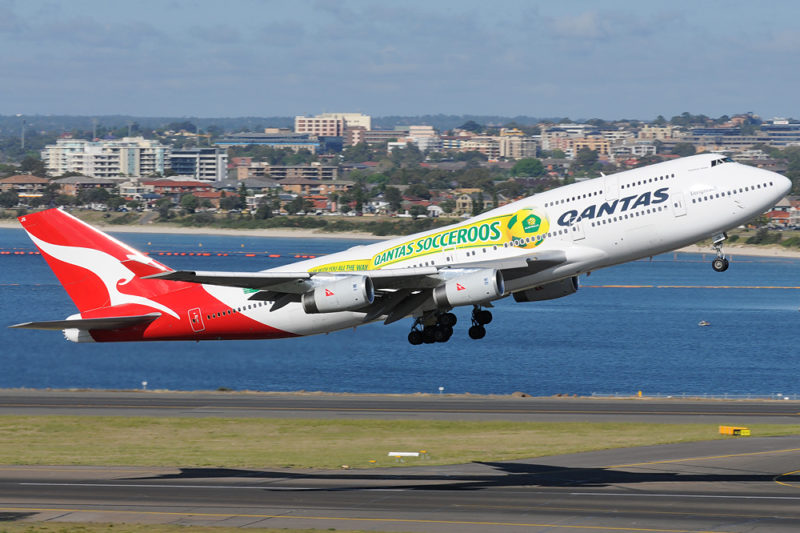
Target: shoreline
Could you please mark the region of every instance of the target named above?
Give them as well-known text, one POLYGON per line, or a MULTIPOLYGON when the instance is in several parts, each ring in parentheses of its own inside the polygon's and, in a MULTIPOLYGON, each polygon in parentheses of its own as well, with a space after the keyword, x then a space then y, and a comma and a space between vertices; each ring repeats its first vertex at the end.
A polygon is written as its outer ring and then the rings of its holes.
MULTIPOLYGON (((165 234, 207 235, 236 236, 248 236, 278 238, 324 238, 352 240, 365 240, 378 241, 395 237, 395 235, 377 236, 370 233, 353 231, 341 232, 327 232, 316 229, 296 228, 233 229, 205 227, 188 227, 173 225, 116 225, 92 223, 92 226, 109 233, 142 233, 165 234)), ((0 220, 0 229, 22 229, 19 223, 15 220, 0 220)))
POLYGON ((563 394, 536 395, 517 391, 505 393, 469 393, 404 392, 406 393, 309 390, 299 390, 279 391, 275 390, 235 389, 220 390, 208 389, 137 389, 70 387, 65 388, 9 387, 0 387, 0 394, 8 394, 22 396, 32 396, 43 394, 118 395, 122 396, 131 395, 202 395, 225 396, 257 396, 268 397, 283 396, 300 397, 371 398, 416 399, 469 399, 529 401, 555 400, 564 401, 613 401, 626 402, 630 401, 645 402, 651 401, 672 402, 772 402, 784 404, 791 402, 800 403, 795 394, 785 395, 777 395, 773 393, 732 395, 724 393, 714 394, 705 393, 668 395, 661 393, 639 395, 633 392, 629 394, 609 395, 563 394))
MULTIPOLYGON (((237 229, 185 227, 173 225, 121 225, 93 224, 97 228, 110 233, 142 233, 231 236, 248 236, 273 238, 316 239, 329 239, 379 241, 393 238, 403 235, 392 235, 378 236, 365 232, 326 232, 316 229, 294 228, 237 229)), ((736 256, 747 256, 785 258, 800 258, 800 250, 787 249, 779 245, 759 246, 730 244, 723 247, 727 256, 735 259, 736 256)), ((715 253, 710 245, 702 245, 694 244, 677 249, 672 252, 712 255, 715 253)), ((22 229, 17 220, 3 219, 0 223, 0 229, 22 229)))

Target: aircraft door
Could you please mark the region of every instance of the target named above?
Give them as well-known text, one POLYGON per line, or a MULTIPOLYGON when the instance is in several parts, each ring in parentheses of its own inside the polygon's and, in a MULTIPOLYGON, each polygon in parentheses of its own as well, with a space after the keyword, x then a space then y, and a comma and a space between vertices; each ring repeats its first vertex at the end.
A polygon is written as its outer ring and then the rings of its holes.
POLYGON ((617 175, 613 174, 604 177, 604 181, 605 197, 606 200, 614 200, 619 198, 619 180, 617 175))
POLYGON ((583 229, 584 221, 577 219, 570 225, 569 230, 570 234, 573 241, 578 241, 584 239, 585 235, 583 229))
POLYGON ((679 192, 669 199, 672 204, 673 213, 676 218, 683 216, 687 214, 685 202, 685 196, 683 192, 679 192))
POLYGON ((195 332, 199 332, 204 331, 205 328, 202 317, 202 314, 199 308, 189 309, 188 314, 189 318, 192 329, 195 332))

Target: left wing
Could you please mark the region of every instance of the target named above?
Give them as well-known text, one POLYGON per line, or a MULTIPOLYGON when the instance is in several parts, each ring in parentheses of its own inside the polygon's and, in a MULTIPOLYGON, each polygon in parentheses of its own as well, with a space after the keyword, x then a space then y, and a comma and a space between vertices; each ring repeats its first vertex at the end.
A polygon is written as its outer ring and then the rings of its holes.
POLYGON ((292 302, 301 301, 301 295, 308 293, 321 285, 349 277, 368 278, 375 290, 377 298, 366 307, 358 309, 366 313, 365 321, 370 321, 384 315, 388 324, 409 315, 429 303, 433 289, 461 275, 480 269, 493 269, 502 271, 509 279, 539 272, 567 262, 566 254, 560 250, 534 252, 516 257, 450 264, 439 267, 434 266, 351 271, 272 271, 250 272, 198 271, 173 271, 154 274, 142 278, 185 282, 250 289, 255 291, 248 299, 274 302, 270 310, 276 310, 292 302))
POLYGON ((406 288, 431 288, 436 286, 435 280, 426 281, 425 278, 438 274, 439 269, 435 267, 415 267, 413 268, 355 271, 327 272, 286 272, 276 271, 254 272, 196 271, 173 271, 146 276, 142 279, 157 279, 234 287, 288 294, 302 294, 314 288, 313 277, 323 277, 364 276, 371 278, 376 290, 406 288))

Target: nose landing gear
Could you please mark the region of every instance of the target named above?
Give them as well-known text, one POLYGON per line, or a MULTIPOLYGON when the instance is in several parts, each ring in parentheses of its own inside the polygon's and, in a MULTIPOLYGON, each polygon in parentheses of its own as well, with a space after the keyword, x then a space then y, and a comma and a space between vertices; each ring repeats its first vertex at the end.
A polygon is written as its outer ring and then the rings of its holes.
POLYGON ((723 272, 729 268, 729 262, 722 250, 722 244, 727 238, 727 233, 721 233, 713 236, 712 246, 716 252, 717 256, 712 262, 712 267, 715 272, 723 272))

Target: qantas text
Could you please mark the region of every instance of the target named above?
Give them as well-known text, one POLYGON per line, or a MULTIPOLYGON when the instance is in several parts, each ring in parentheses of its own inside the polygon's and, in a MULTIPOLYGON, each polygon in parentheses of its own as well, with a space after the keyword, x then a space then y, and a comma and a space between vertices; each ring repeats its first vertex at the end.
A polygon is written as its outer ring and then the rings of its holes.
POLYGON ((604 215, 610 215, 616 212, 622 212, 639 207, 659 204, 665 202, 669 199, 668 187, 659 189, 653 192, 646 192, 640 195, 636 195, 623 198, 597 205, 591 205, 587 207, 580 213, 576 210, 568 210, 559 217, 558 222, 559 226, 570 226, 578 220, 591 219, 604 215))

